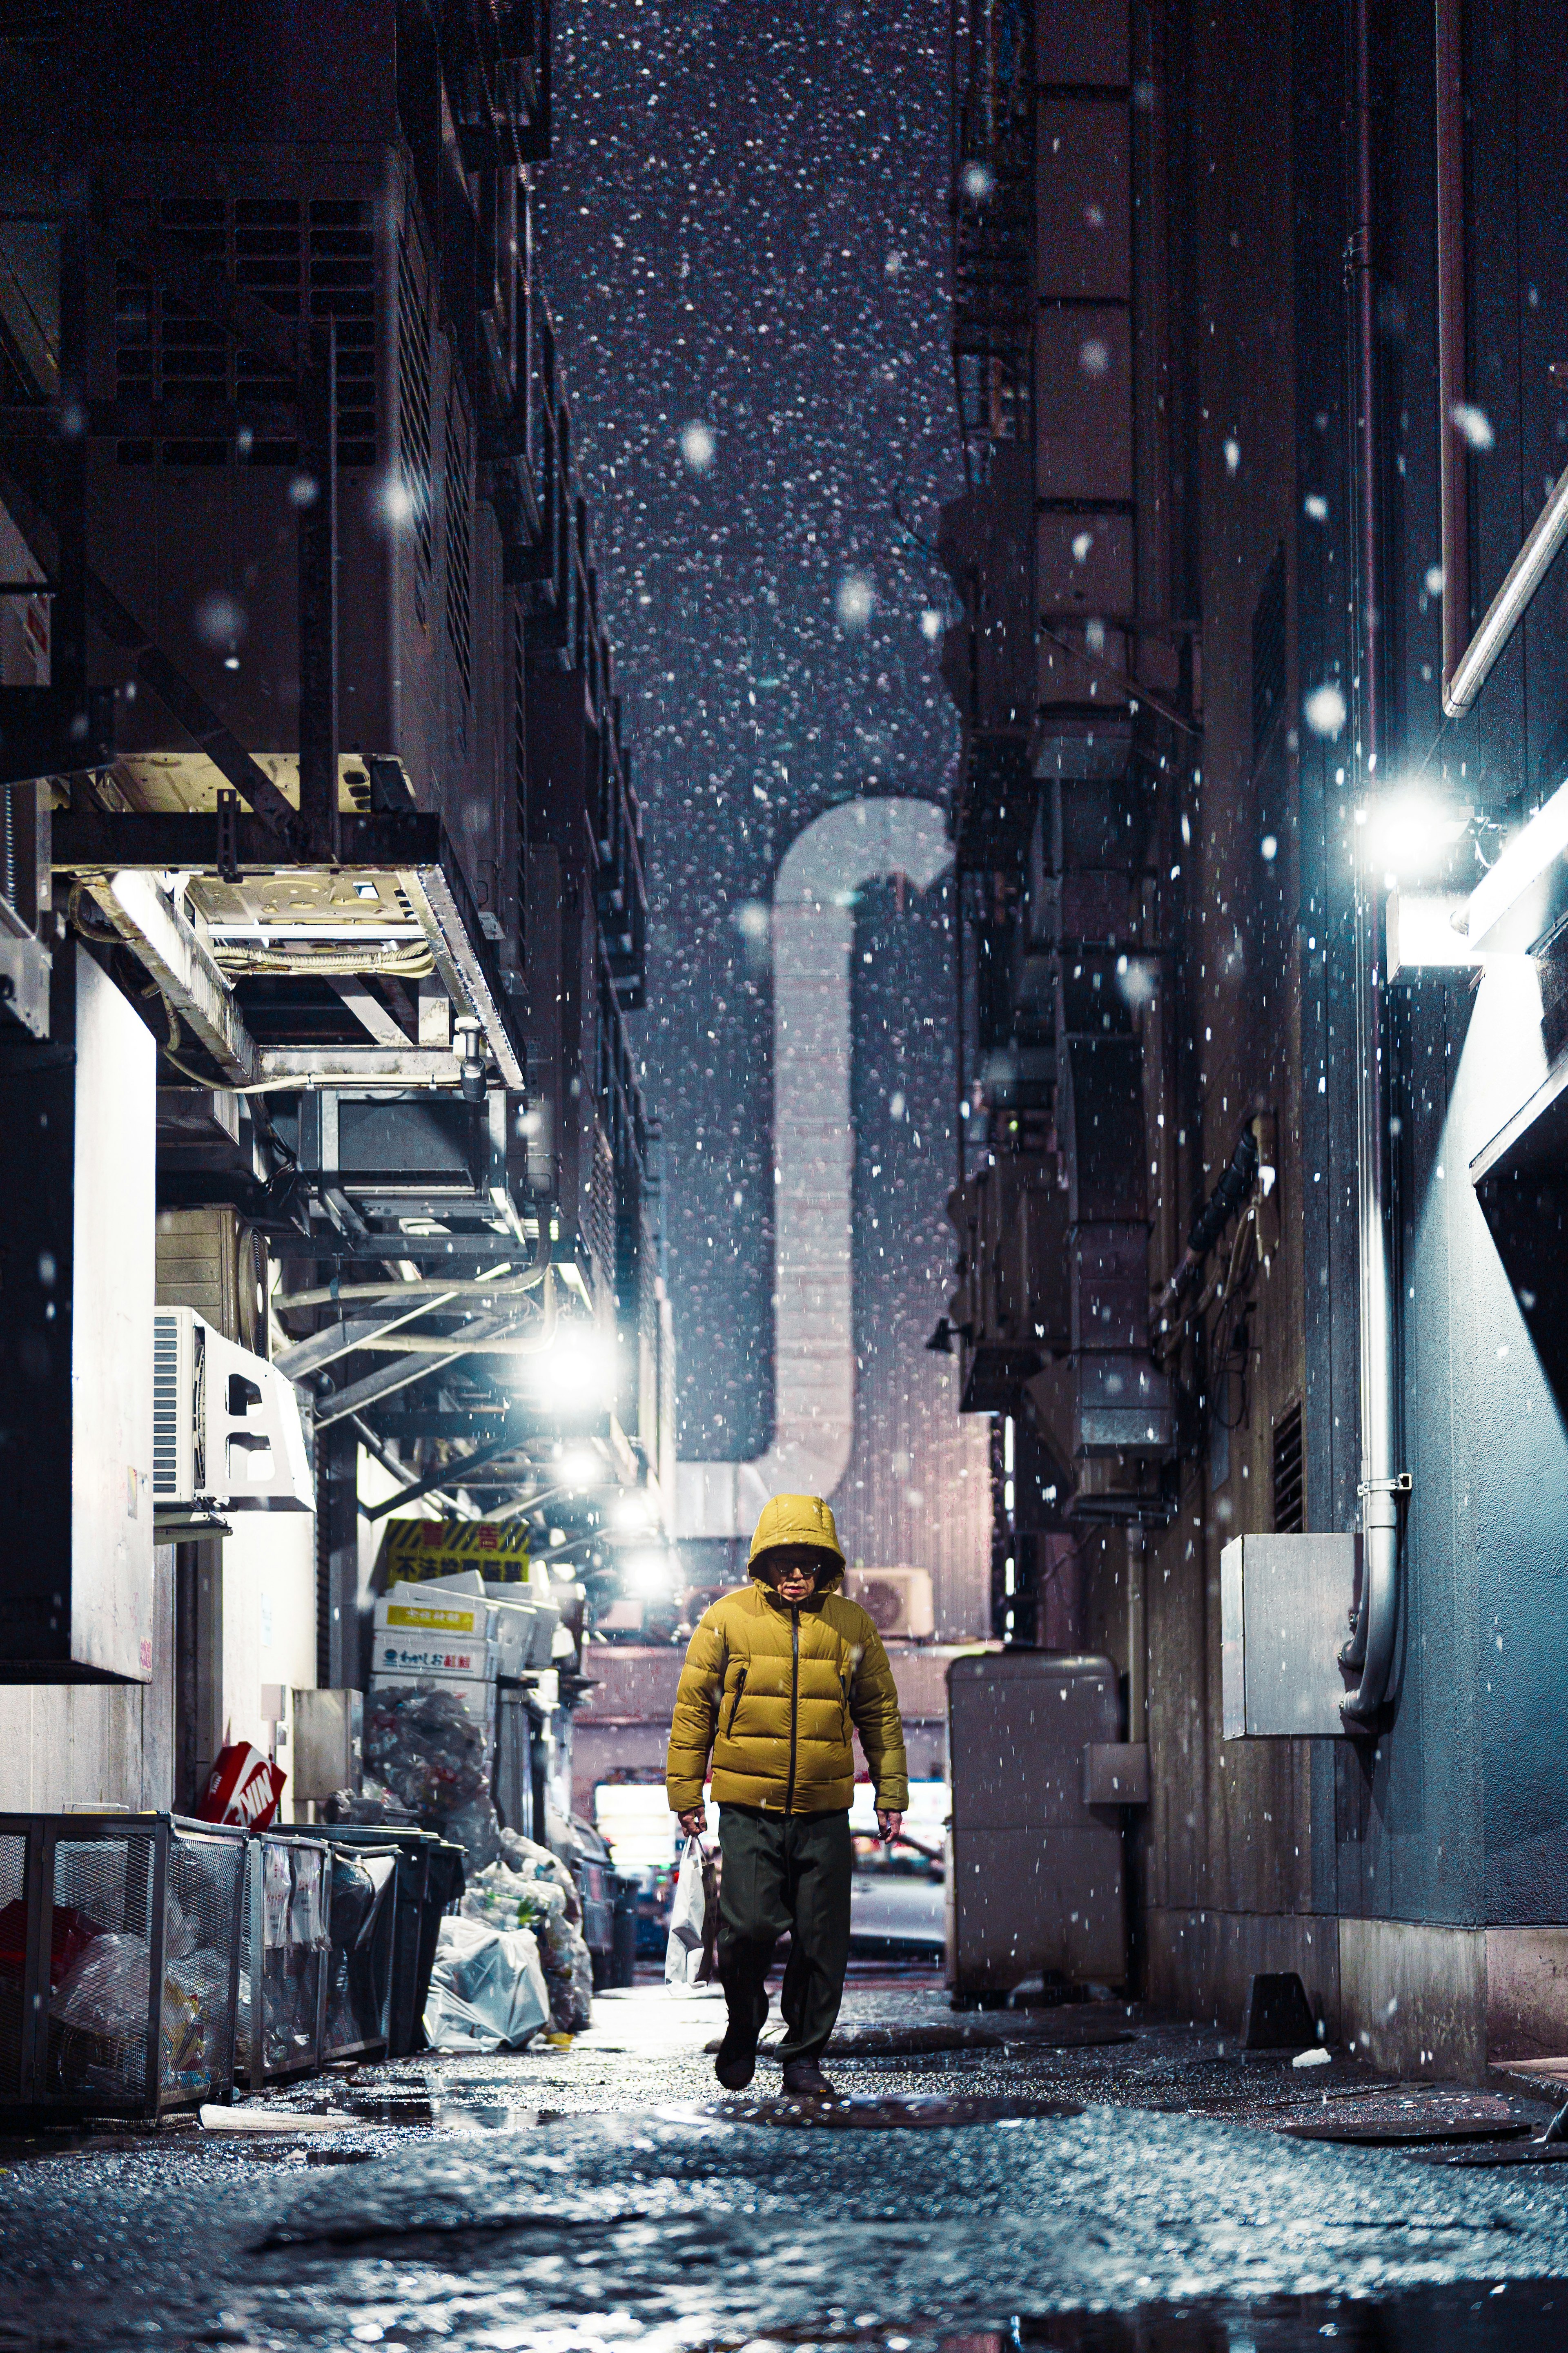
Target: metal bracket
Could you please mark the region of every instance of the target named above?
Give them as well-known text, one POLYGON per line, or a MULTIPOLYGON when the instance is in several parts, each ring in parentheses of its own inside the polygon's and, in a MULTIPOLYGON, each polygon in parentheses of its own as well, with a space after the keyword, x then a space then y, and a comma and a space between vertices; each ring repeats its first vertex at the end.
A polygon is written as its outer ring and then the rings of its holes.
POLYGON ((1359 1499, 1373 1493, 1390 1493, 1398 1495, 1407 1495, 1412 1492, 1413 1482, 1411 1473, 1402 1472, 1394 1476, 1358 1482, 1356 1493, 1359 1499))
POLYGON ((237 819, 238 796, 231 789, 220 788, 216 794, 217 841, 217 862, 220 880, 228 885, 239 881, 238 830, 237 819))

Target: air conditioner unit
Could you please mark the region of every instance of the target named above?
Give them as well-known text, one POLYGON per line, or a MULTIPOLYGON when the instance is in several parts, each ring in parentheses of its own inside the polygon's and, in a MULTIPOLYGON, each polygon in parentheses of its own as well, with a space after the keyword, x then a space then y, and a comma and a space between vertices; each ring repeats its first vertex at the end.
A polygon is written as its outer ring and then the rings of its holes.
POLYGON ((217 1509, 313 1510, 315 1498, 293 1384, 264 1359, 229 1341, 189 1307, 156 1309, 153 1319, 153 1499, 155 1511, 196 1506, 217 1509))
POLYGON ((934 1635, 933 1589, 931 1573, 924 1569, 902 1566, 886 1568, 858 1567, 846 1571, 843 1588, 845 1595, 866 1611, 884 1639, 929 1640, 934 1635))

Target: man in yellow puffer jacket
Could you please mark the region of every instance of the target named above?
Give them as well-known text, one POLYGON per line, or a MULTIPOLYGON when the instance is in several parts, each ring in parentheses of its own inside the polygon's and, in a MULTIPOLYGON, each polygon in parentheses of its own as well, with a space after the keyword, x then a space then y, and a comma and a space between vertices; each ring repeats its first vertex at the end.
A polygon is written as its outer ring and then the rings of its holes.
POLYGON ((713 1603, 695 1630, 679 1684, 666 1767, 668 1801, 689 1836, 700 1833, 710 1752, 722 1861, 719 1964, 729 2022, 715 2064, 721 2083, 736 2091, 750 2083, 768 2005, 766 1979, 777 1937, 788 1932, 792 1945, 781 1995, 784 2092, 793 2096, 825 2096, 832 2091, 818 2064, 840 2006, 848 1954, 852 1845, 847 1819, 855 1785, 851 1730, 858 1729, 873 1781, 882 1837, 897 1836, 908 1801, 906 1755, 897 1694, 886 1651, 869 1616, 837 1592, 845 1564, 830 1506, 820 1497, 777 1495, 764 1506, 750 1548, 751 1585, 713 1603))

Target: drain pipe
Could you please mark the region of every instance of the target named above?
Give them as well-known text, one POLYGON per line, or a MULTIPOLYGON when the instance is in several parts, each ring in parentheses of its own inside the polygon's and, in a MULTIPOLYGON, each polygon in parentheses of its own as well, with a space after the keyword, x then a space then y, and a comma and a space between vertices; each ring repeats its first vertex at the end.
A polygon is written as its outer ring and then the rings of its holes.
MULTIPOLYGON (((1358 1181, 1362 1569, 1352 1633, 1339 1662, 1360 1681, 1341 1704, 1347 1728, 1367 1729, 1386 1699, 1393 1671, 1399 1595, 1399 1495, 1410 1483, 1394 1472, 1395 1419, 1394 1298, 1386 1219, 1384 1019, 1381 905, 1366 824, 1355 824, 1353 927, 1358 1181)), ((1352 417, 1356 550, 1352 728, 1358 811, 1375 779, 1379 737, 1377 477, 1375 465, 1372 154, 1368 0, 1355 0, 1356 147, 1355 225, 1346 261, 1352 300, 1352 417)))

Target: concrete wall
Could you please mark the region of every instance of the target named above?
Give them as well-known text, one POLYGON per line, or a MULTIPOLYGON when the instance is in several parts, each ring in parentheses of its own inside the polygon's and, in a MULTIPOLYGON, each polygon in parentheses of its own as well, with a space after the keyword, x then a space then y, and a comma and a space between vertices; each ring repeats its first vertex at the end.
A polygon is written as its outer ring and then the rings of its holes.
POLYGON ((174 1586, 173 1549, 161 1546, 154 1550, 153 1656, 152 1679, 146 1685, 0 1686, 0 1811, 55 1811, 98 1803, 115 1808, 165 1809, 174 1802, 174 1586))
MULTIPOLYGON (((1352 681, 1344 255, 1352 186, 1346 0, 1304 0, 1273 18, 1228 4, 1186 16, 1168 55, 1173 148, 1188 248, 1172 233, 1173 399, 1194 416, 1204 731, 1183 890, 1188 997, 1163 1107, 1188 1144, 1183 1201, 1209 1189, 1247 1110, 1279 1113, 1280 1251, 1251 1288, 1245 1377, 1184 1468, 1178 1515, 1151 1544, 1142 1582, 1152 1799, 1141 1841, 1147 1989, 1160 2008, 1237 2025, 1253 1969, 1296 1967, 1329 2020, 1382 2066, 1474 2076, 1499 2057, 1568 2053, 1568 1842, 1559 1697, 1568 1678, 1568 1434, 1468 1176, 1469 1162, 1544 1072, 1539 994, 1529 965, 1416 979, 1394 991, 1392 1160, 1403 1326, 1401 1466, 1412 1472, 1396 1700, 1376 1739, 1223 1743, 1220 1732, 1218 1550, 1231 1535, 1270 1527, 1269 1448, 1274 1419, 1304 1399, 1308 1528, 1353 1528, 1359 1466, 1354 1080, 1350 946, 1353 766, 1348 733, 1314 734, 1301 707, 1316 685, 1352 681), (1288 565, 1288 724, 1254 739, 1252 613, 1275 546, 1288 565)), ((1562 138, 1555 128, 1521 162, 1509 128, 1524 90, 1568 87, 1568 26, 1502 7, 1469 15, 1466 172, 1471 230, 1469 397, 1485 409, 1493 445, 1470 461, 1474 615, 1485 608, 1566 454, 1568 400, 1550 387, 1545 287, 1560 281, 1562 138)), ((1383 441, 1382 772, 1394 780, 1424 759, 1438 728, 1437 437, 1435 378, 1431 12, 1401 4, 1379 19, 1378 426, 1383 441)), ((1426 779, 1505 824, 1568 771, 1568 575, 1555 575, 1469 720, 1447 731, 1426 779)), ((1136 1703, 1144 1661, 1121 1537, 1085 1546, 1084 1640, 1118 1658, 1136 1703)))

